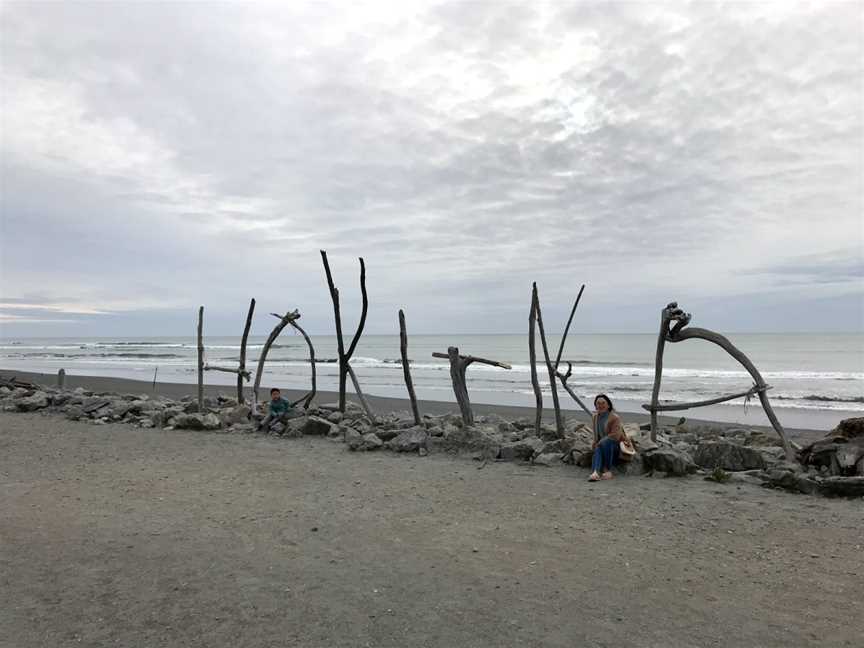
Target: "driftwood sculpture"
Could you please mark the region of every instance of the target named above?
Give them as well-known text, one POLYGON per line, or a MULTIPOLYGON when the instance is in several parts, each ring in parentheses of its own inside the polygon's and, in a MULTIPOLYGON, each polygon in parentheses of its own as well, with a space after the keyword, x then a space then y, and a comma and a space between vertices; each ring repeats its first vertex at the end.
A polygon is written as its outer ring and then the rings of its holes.
POLYGON ((398 313, 400 332, 400 351, 404 377, 410 401, 415 424, 420 425, 421 419, 418 407, 416 396, 410 371, 409 362, 407 351, 407 333, 404 312, 400 309, 398 313))
POLYGON ((255 298, 251 299, 241 342, 238 368, 234 368, 215 366, 205 363, 203 367, 204 371, 217 371, 236 374, 237 378, 237 398, 238 404, 244 404, 243 385, 243 381, 249 381, 251 377, 250 372, 246 370, 245 365, 247 340, 251 326, 255 305, 255 298))
POLYGON ((535 433, 539 435, 542 415, 542 393, 539 383, 536 366, 535 331, 535 321, 540 333, 542 347, 549 377, 558 434, 563 436, 564 430, 564 423, 560 408, 556 384, 556 379, 561 381, 563 387, 590 417, 591 412, 568 385, 566 381, 572 373, 572 365, 568 362, 568 371, 565 375, 559 371, 559 367, 568 332, 585 287, 582 285, 573 306, 562 336, 554 365, 551 361, 545 334, 540 306, 538 290, 535 281, 532 285, 532 301, 529 319, 529 359, 531 371, 531 380, 536 400, 535 433))
POLYGON ((463 421, 467 425, 473 425, 474 420, 467 389, 466 372, 469 365, 475 362, 503 368, 508 370, 512 369, 511 365, 504 363, 472 356, 460 356, 458 347, 448 347, 448 353, 435 352, 431 355, 436 358, 450 359, 450 373, 457 402, 459 406, 463 421))
POLYGON ((651 403, 641 406, 651 413, 651 438, 655 441, 658 428, 658 412, 682 410, 720 403, 742 397, 749 397, 757 393, 768 418, 781 440, 787 457, 790 461, 794 460, 794 453, 783 428, 775 414, 766 393, 771 387, 764 380, 760 373, 747 356, 731 343, 726 337, 710 330, 696 327, 686 328, 693 317, 678 307, 677 302, 670 302, 662 312, 655 359, 655 372, 651 403), (754 380, 754 385, 748 390, 711 399, 686 403, 662 404, 658 401, 662 377, 663 357, 666 342, 675 343, 690 339, 701 339, 716 344, 722 348, 745 368, 754 380))
POLYGON ((203 319, 204 307, 200 305, 198 315, 197 338, 197 365, 198 387, 197 394, 199 411, 203 412, 204 407, 203 386, 204 364, 203 329, 203 319))
POLYGON ((272 313, 270 314, 280 320, 271 332, 262 348, 259 358, 253 390, 254 401, 258 401, 258 393, 267 356, 271 347, 286 326, 290 325, 302 335, 306 343, 310 354, 311 376, 311 391, 298 400, 291 403, 292 407, 303 402, 303 408, 307 410, 316 393, 317 388, 316 377, 316 363, 314 349, 311 340, 306 332, 296 321, 301 317, 299 310, 295 309, 283 315, 272 313))
POLYGON ((347 351, 345 350, 343 338, 339 297, 339 292, 334 283, 325 250, 320 251, 333 304, 337 341, 339 365, 339 410, 345 412, 346 388, 347 378, 350 374, 354 385, 361 402, 367 410, 367 415, 371 415, 371 410, 368 410, 368 404, 362 396, 356 377, 350 369, 349 363, 361 336, 367 315, 368 303, 365 281, 365 264, 363 258, 359 258, 360 266, 360 283, 362 299, 362 306, 361 315, 358 326, 347 351))

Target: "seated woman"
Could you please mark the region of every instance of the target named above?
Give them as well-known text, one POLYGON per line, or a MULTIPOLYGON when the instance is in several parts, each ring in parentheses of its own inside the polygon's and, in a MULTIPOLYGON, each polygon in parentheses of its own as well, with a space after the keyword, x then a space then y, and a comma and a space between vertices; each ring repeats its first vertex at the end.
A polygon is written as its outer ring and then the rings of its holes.
POLYGON ((594 403, 596 411, 592 418, 594 434, 592 472, 588 481, 597 481, 601 479, 613 479, 611 469, 619 459, 619 444, 625 438, 622 420, 613 410, 613 406, 609 397, 604 394, 600 394, 595 398, 594 403))

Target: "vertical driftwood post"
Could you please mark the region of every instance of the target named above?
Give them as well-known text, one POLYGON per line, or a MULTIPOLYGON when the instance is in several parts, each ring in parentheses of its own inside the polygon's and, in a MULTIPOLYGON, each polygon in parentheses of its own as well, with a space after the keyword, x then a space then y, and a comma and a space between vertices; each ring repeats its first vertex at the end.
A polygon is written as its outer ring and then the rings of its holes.
POLYGON ((240 347, 239 366, 237 377, 237 395, 238 405, 244 404, 243 383, 245 370, 246 352, 247 341, 250 330, 256 302, 254 298, 251 299, 240 347))
POLYGON ((204 307, 200 306, 198 316, 197 339, 198 363, 198 401, 199 411, 203 413, 204 407, 203 385, 204 367, 203 325, 203 319, 204 307))
POLYGON ((542 412, 543 406, 542 391, 539 383, 536 365, 536 352, 535 335, 537 295, 536 283, 533 285, 532 292, 531 305, 529 317, 529 357, 531 381, 535 397, 536 410, 535 413, 535 433, 539 438, 542 419, 542 412))
POLYGON ((660 329, 657 341, 655 357, 655 371, 652 391, 651 404, 652 408, 650 412, 650 439, 655 442, 658 430, 658 418, 657 409, 662 378, 663 358, 669 321, 668 307, 662 311, 660 329))
POLYGON ((339 410, 345 412, 346 387, 348 372, 348 365, 358 343, 364 327, 368 309, 368 300, 365 282, 365 264, 363 258, 359 258, 360 266, 360 282, 362 301, 361 317, 355 334, 347 351, 344 348, 339 297, 339 291, 335 286, 327 257, 326 251, 320 250, 330 293, 333 304, 339 362, 339 410))
POLYGON ((463 421, 467 425, 473 425, 474 421, 467 390, 466 371, 469 365, 476 362, 506 369, 513 369, 509 364, 477 357, 460 355, 458 347, 448 347, 447 354, 435 352, 431 355, 436 358, 442 358, 450 360, 450 372, 455 396, 460 409, 463 421))
POLYGON ((459 355, 459 349, 456 347, 448 347, 447 355, 450 361, 450 373, 456 399, 459 406, 463 421, 467 425, 473 425, 474 421, 467 389, 466 376, 466 371, 467 367, 470 363, 461 359, 459 355))
POLYGON ((398 313, 400 332, 400 350, 404 377, 410 401, 415 424, 420 426, 421 422, 416 396, 410 371, 409 362, 407 351, 407 335, 405 317, 402 308, 398 313))
POLYGON ((556 373, 551 360, 547 344, 538 294, 535 282, 533 286, 535 302, 536 317, 546 364, 548 371, 555 415, 557 433, 563 437, 564 433, 564 426, 557 392, 556 373))
POLYGON ((61 390, 64 389, 66 372, 64 368, 62 368, 58 371, 57 382, 57 388, 61 390))

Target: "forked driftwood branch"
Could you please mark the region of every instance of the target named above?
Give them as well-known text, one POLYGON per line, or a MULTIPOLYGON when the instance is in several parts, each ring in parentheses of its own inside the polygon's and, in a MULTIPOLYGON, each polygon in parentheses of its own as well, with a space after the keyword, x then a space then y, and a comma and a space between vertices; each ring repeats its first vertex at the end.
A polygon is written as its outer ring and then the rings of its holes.
POLYGON ((330 293, 333 304, 339 362, 339 410, 345 412, 346 384, 349 371, 349 363, 359 341, 364 327, 368 309, 368 300, 365 281, 365 264, 363 258, 359 258, 360 266, 360 282, 362 301, 361 316, 355 333, 347 351, 344 347, 339 296, 339 292, 334 283, 326 252, 322 250, 320 251, 330 293))
POLYGON ((564 375, 560 371, 556 371, 556 375, 564 388, 580 407, 589 417, 594 416, 592 412, 572 389, 567 383, 567 381, 572 374, 572 364, 567 361, 568 369, 564 375))
POLYGON ((402 362, 404 378, 410 401, 415 424, 420 425, 422 421, 420 415, 415 392, 411 375, 407 350, 407 335, 404 311, 401 308, 398 313, 400 332, 400 353, 402 362))
MULTIPOLYGON (((675 343, 690 339, 701 339, 720 346, 744 367, 754 380, 754 386, 749 390, 741 394, 720 397, 709 401, 722 402, 738 397, 757 394, 768 418, 781 440, 787 457, 790 461, 794 459, 794 452, 786 436, 785 431, 777 418, 766 393, 770 386, 766 383, 758 370, 748 357, 723 335, 707 329, 695 327, 686 328, 693 317, 679 308, 676 302, 671 302, 661 312, 661 323, 655 360, 655 372, 651 404, 642 406, 651 412, 651 435, 654 440, 658 429, 657 420, 657 412, 670 410, 670 405, 661 405, 659 401, 659 392, 662 378, 663 354, 666 342, 675 343)), ((678 405, 678 409, 700 406, 715 403, 706 401, 678 405)))
POLYGON ((556 371, 551 360, 546 339, 536 282, 533 285, 533 297, 535 305, 534 307, 545 360, 549 376, 550 389, 552 394, 553 405, 557 432, 560 437, 564 437, 564 424, 561 413, 557 390, 556 371))
POLYGON ((509 370, 513 368, 509 364, 472 356, 460 355, 458 347, 448 347, 448 353, 433 352, 432 357, 450 360, 450 373, 457 402, 459 406, 463 421, 467 425, 473 425, 474 420, 467 389, 466 376, 466 369, 474 362, 498 367, 509 370))

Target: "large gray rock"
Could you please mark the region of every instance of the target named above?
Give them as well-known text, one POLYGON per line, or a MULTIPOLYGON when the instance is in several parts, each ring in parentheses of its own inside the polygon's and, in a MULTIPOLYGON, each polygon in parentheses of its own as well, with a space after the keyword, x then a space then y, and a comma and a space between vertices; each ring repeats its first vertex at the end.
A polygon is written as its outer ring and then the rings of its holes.
POLYGON ((661 447, 641 454, 644 467, 647 472, 663 472, 673 476, 684 476, 694 473, 698 469, 689 454, 675 449, 661 447))
POLYGON ((244 404, 220 410, 220 416, 223 422, 227 426, 229 426, 248 423, 252 409, 247 405, 244 404))
POLYGON ((534 465, 545 466, 561 465, 563 463, 561 459, 561 454, 557 452, 551 453, 542 453, 534 457, 532 461, 534 465))
POLYGON ((864 496, 864 477, 858 476, 847 477, 839 476, 830 476, 821 481, 820 486, 820 491, 823 495, 832 496, 840 496, 853 497, 864 496))
POLYGON ((693 460, 698 466, 711 469, 719 467, 727 471, 739 471, 755 469, 763 469, 765 465, 765 460, 760 452, 753 448, 723 441, 707 442, 700 443, 696 450, 693 460))
POLYGON ((327 436, 331 429, 331 424, 325 419, 315 416, 306 417, 305 422, 302 427, 302 433, 305 435, 327 436))
POLYGON ((346 444, 350 450, 355 451, 359 449, 363 442, 363 435, 353 428, 345 427, 344 430, 344 439, 346 444))
POLYGON ((397 452, 415 452, 422 448, 427 448, 428 434, 424 427, 419 426, 402 432, 396 437, 387 443, 387 447, 397 452))
POLYGON ((383 441, 374 433, 369 433, 361 436, 361 442, 358 448, 361 451, 371 451, 380 449, 383 445, 383 441))
POLYGON ((501 444, 499 451, 498 458, 505 461, 529 460, 537 454, 541 453, 547 443, 540 439, 532 436, 518 441, 505 443, 501 444))
POLYGON ((14 402, 15 406, 18 411, 25 412, 35 411, 44 408, 48 406, 48 397, 46 393, 41 391, 38 391, 30 396, 17 399, 14 402))
POLYGON ((183 414, 179 414, 173 418, 173 427, 177 429, 205 430, 204 418, 203 415, 196 413, 189 414, 185 413, 183 414))

